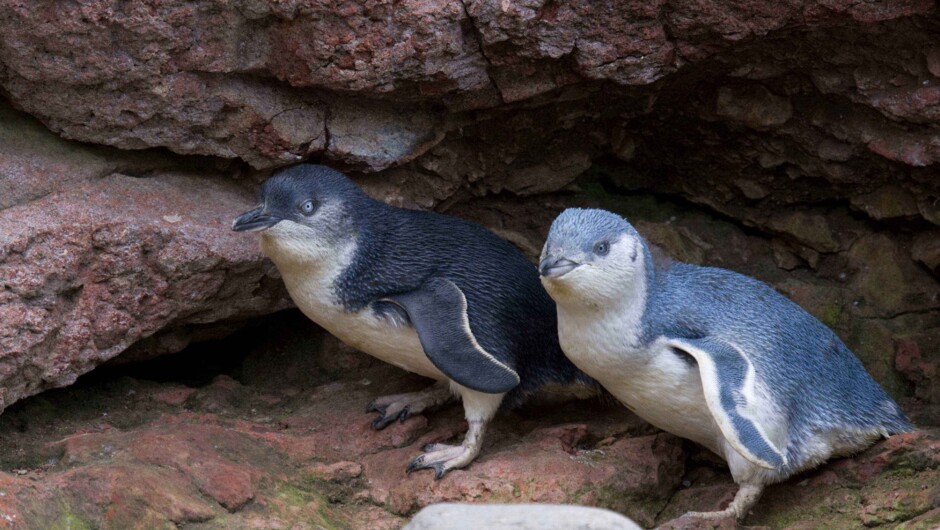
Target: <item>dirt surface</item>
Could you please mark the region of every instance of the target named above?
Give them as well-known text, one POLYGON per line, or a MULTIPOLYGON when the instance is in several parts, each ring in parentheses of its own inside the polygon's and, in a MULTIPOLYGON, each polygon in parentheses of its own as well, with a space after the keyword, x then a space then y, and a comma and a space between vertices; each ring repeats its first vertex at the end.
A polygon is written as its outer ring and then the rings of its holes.
MULTIPOLYGON (((550 394, 495 419, 480 458, 467 469, 454 471, 438 482, 428 473, 405 474, 405 467, 425 443, 460 437, 465 426, 460 407, 453 406, 372 431, 366 404, 377 395, 423 388, 427 381, 348 349, 293 312, 285 312, 248 326, 230 339, 194 346, 179 354, 151 361, 102 367, 67 389, 49 391, 13 406, 0 418, 0 527, 21 528, 400 528, 419 508, 438 501, 575 503, 609 508, 629 516, 645 527, 667 522, 692 509, 714 509, 729 501, 736 490, 724 465, 715 457, 673 436, 658 432, 615 403, 601 398, 577 400, 550 394)), ((770 489, 744 524, 774 528, 897 528, 931 528, 940 522, 940 430, 931 429, 891 439, 853 459, 843 459, 770 489)), ((673 527, 688 528, 680 518, 673 527)))

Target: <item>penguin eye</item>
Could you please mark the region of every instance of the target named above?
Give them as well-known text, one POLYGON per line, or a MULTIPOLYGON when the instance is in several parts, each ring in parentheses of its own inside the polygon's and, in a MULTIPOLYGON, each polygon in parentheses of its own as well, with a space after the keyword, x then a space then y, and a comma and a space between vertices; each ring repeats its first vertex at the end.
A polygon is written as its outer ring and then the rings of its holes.
POLYGON ((299 207, 302 213, 307 216, 311 215, 315 209, 315 205, 313 200, 307 200, 299 207))
POLYGON ((607 255, 609 251, 609 243, 606 241, 601 241, 594 244, 593 251, 596 255, 602 256, 607 255))

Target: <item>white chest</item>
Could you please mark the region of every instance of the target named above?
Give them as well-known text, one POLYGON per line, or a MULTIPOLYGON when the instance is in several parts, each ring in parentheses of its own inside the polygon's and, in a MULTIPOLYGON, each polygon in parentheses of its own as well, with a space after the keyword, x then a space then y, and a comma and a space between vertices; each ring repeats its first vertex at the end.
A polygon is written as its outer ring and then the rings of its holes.
POLYGON ((707 407, 697 366, 689 364, 658 341, 646 346, 640 346, 638 339, 641 313, 627 308, 623 311, 592 314, 574 314, 559 307, 559 336, 562 349, 576 366, 599 382, 620 401, 642 418, 659 428, 701 444, 721 455, 721 433, 707 407))
POLYGON ((332 289, 334 282, 350 261, 351 249, 334 260, 319 262, 305 262, 286 259, 279 255, 277 247, 270 244, 263 244, 262 249, 277 265, 291 298, 302 312, 313 321, 347 344, 377 358, 406 370, 439 380, 447 379, 430 361, 424 352, 417 334, 412 327, 396 325, 390 320, 375 314, 370 306, 356 312, 350 312, 338 303, 332 289))

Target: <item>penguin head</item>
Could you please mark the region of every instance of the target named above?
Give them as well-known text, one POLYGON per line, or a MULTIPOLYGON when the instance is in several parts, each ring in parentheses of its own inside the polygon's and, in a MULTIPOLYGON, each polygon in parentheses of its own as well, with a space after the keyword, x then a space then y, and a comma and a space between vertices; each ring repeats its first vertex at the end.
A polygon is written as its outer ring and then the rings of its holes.
POLYGON ((646 281, 646 270, 649 252, 643 239, 631 224, 618 215, 603 210, 572 208, 564 211, 554 220, 542 252, 539 271, 542 282, 548 292, 557 303, 603 307, 632 293, 639 283, 646 281))
POLYGON ((356 235, 364 201, 372 201, 351 180, 340 172, 324 166, 309 164, 302 164, 279 171, 261 185, 257 207, 235 218, 232 230, 248 232, 260 231, 262 235, 262 245, 266 251, 270 248, 287 257, 306 260, 318 260, 327 259, 354 240, 356 235))

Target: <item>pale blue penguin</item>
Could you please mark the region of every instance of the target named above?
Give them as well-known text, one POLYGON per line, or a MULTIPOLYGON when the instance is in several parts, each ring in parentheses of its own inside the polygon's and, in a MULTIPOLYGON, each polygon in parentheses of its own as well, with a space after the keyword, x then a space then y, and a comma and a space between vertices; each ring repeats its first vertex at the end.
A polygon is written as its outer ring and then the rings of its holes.
POLYGON ((630 409, 659 428, 694 441, 725 458, 739 490, 731 504, 724 511, 690 514, 706 518, 743 517, 758 499, 764 487, 837 456, 861 451, 879 438, 913 429, 903 412, 866 371, 861 363, 831 329, 764 283, 729 270, 655 259, 644 239, 625 218, 597 209, 567 209, 554 221, 543 250, 540 268, 543 285, 557 304, 560 345, 576 366, 597 380, 630 409))

